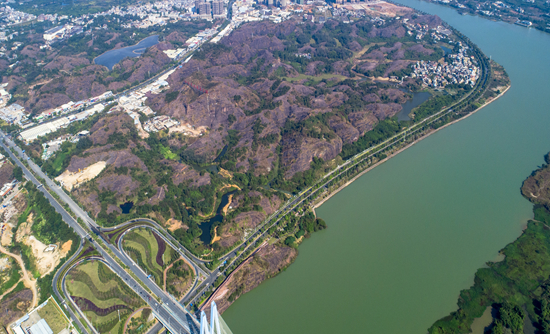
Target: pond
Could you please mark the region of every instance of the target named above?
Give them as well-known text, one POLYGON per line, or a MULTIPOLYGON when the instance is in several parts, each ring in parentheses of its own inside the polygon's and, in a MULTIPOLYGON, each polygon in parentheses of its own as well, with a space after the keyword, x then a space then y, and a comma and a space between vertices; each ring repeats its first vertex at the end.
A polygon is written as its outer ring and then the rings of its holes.
POLYGON ((452 50, 451 49, 444 46, 440 46, 441 48, 444 52, 444 56, 448 56, 447 55, 452 53, 454 51, 452 50))
POLYGON ((127 202, 125 203, 120 205, 120 209, 121 208, 123 214, 129 214, 134 204, 133 202, 127 202))
POLYGON ((229 200, 229 196, 235 193, 235 191, 230 191, 222 196, 221 202, 217 209, 215 216, 208 220, 199 224, 200 229, 202 230, 202 235, 201 233, 200 239, 205 245, 209 245, 212 239, 211 232, 212 227, 217 223, 222 221, 223 219, 222 211, 224 207, 228 204, 229 200))
POLYGON ((142 40, 138 43, 134 45, 122 48, 116 49, 111 50, 104 53, 94 59, 94 63, 100 65, 106 66, 111 71, 114 65, 115 65, 123 59, 127 57, 131 57, 131 58, 140 56, 147 48, 152 46, 158 44, 158 35, 152 35, 142 40))
POLYGON ((399 121, 408 121, 412 119, 409 116, 412 110, 421 104, 429 99, 431 95, 429 92, 415 92, 417 93, 413 93, 413 98, 402 104, 402 108, 404 108, 397 114, 398 120, 399 121))

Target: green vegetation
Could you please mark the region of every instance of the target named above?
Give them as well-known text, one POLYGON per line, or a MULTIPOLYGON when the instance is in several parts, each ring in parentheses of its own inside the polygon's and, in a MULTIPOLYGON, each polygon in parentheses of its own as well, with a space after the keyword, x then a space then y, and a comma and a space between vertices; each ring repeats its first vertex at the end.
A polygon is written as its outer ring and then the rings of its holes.
MULTIPOLYGON (((9 269, 6 269, 0 272, 0 293, 6 291, 18 283, 21 278, 20 269, 16 261, 12 258, 8 256, 8 261, 9 269)), ((1 257, 4 258, 6 257, 1 257)))
POLYGON ((531 319, 537 319, 538 325, 542 327, 543 314, 539 308, 543 301, 548 299, 548 294, 550 270, 550 231, 543 223, 531 221, 522 235, 514 242, 505 247, 501 252, 506 256, 502 262, 488 263, 488 268, 479 269, 475 275, 474 286, 461 292, 458 304, 459 310, 449 316, 438 321, 430 328, 429 333, 469 333, 471 324, 475 318, 480 317, 487 306, 495 306, 500 309, 503 303, 511 304, 501 311, 501 322, 495 326, 496 329, 504 327, 511 328, 513 333, 522 333, 523 322, 520 327, 517 323, 519 315, 506 315, 512 312, 519 313, 517 307, 526 307, 531 319))
POLYGON ((172 91, 174 92, 167 93, 165 97, 165 100, 168 104, 169 103, 175 100, 179 94, 179 91, 172 91))
POLYGON ((67 2, 60 0, 55 0, 51 1, 47 0, 35 0, 31 1, 25 1, 12 4, 14 8, 22 11, 38 15, 43 13, 48 14, 69 15, 76 16, 84 14, 91 14, 107 10, 115 6, 122 6, 134 4, 132 1, 108 0, 104 1, 86 0, 67 2))
POLYGON ((25 219, 28 214, 32 212, 34 222, 32 226, 33 235, 40 241, 45 244, 49 244, 61 242, 62 243, 73 239, 73 246, 76 250, 79 239, 74 232, 63 220, 61 215, 55 211, 46 198, 32 183, 28 182, 25 186, 27 193, 27 198, 30 210, 25 211, 25 214, 20 217, 20 220, 25 219))
POLYGON ((82 263, 70 271, 66 280, 67 288, 73 299, 78 306, 92 323, 95 328, 101 333, 119 334, 122 330, 125 321, 130 314, 135 310, 145 305, 142 299, 138 296, 113 272, 106 265, 99 261, 90 261, 82 263))
POLYGON ((78 247, 80 239, 76 234, 63 220, 60 214, 56 212, 49 202, 44 196, 31 182, 27 182, 24 186, 26 193, 27 208, 19 215, 17 228, 27 221, 28 217, 32 214, 33 221, 31 229, 33 235, 40 241, 45 244, 57 244, 60 246, 68 241, 72 241, 71 249, 67 255, 61 260, 56 269, 44 277, 40 277, 32 251, 32 248, 20 242, 15 242, 15 232, 13 242, 9 251, 20 254, 27 269, 38 280, 37 284, 41 291, 40 298, 40 302, 45 301, 49 296, 53 294, 52 287, 53 278, 56 271, 67 259, 71 257, 78 247))
POLYGON ((186 264, 184 260, 180 259, 173 263, 172 267, 167 271, 166 279, 167 283, 166 287, 166 291, 178 299, 182 298, 187 289, 193 281, 193 273, 191 268, 186 264))
POLYGON ((178 155, 174 153, 170 150, 170 148, 160 145, 159 144, 160 151, 161 149, 161 154, 163 155, 165 159, 176 160, 178 159, 178 155))
POLYGON ((131 334, 139 334, 144 333, 155 323, 154 320, 148 322, 147 320, 150 316, 153 311, 149 308, 145 308, 132 317, 128 325, 126 333, 131 334))
POLYGON ((179 257, 176 251, 166 244, 163 239, 150 229, 146 228, 138 228, 126 233, 123 239, 123 249, 129 254, 133 261, 137 263, 146 273, 152 275, 151 278, 159 287, 163 287, 164 277, 164 269, 167 267, 179 257))
MULTIPOLYGON (((26 289, 26 287, 24 285, 23 281, 20 281, 12 291, 4 296, 2 299, 2 300, 6 300, 13 296, 17 293, 21 291, 26 289)), ((15 305, 11 305, 14 306, 17 304, 15 302, 15 305)))
POLYGON ((39 311, 38 309, 38 314, 47 322, 54 333, 58 333, 68 326, 68 322, 62 312, 55 303, 56 302, 52 299, 43 307, 39 311))
POLYGON ((21 167, 17 166, 15 166, 13 170, 13 174, 14 178, 20 182, 24 181, 23 180, 23 175, 21 167))
POLYGON ((320 218, 316 218, 312 211, 308 211, 299 217, 293 216, 288 216, 280 226, 283 227, 283 231, 276 230, 274 227, 270 234, 284 241, 285 245, 297 248, 297 242, 301 237, 309 238, 312 233, 328 228, 325 221, 320 218))

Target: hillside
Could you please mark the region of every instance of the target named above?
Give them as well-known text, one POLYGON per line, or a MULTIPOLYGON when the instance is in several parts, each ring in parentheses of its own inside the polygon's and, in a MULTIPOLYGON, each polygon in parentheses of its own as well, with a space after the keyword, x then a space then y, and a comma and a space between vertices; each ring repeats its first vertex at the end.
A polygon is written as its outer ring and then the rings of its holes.
MULTIPOLYGON (((166 116, 190 131, 174 131, 170 128, 144 134, 122 107, 113 104, 107 114, 98 114, 82 123, 77 123, 32 143, 27 150, 50 176, 57 176, 92 216, 105 226, 112 226, 137 216, 147 216, 164 224, 184 245, 197 254, 214 255, 228 250, 279 207, 290 195, 304 189, 331 168, 373 144, 395 133, 412 121, 425 116, 470 90, 467 84, 449 84, 445 89, 429 90, 433 97, 442 101, 430 104, 411 116, 411 121, 398 121, 396 115, 402 111, 402 104, 411 99, 412 93, 424 88, 420 79, 411 77, 412 65, 423 60, 444 62, 443 47, 458 49, 457 38, 436 16, 411 14, 404 17, 384 21, 366 18, 347 23, 331 19, 323 24, 304 23, 293 18, 277 25, 268 21, 244 24, 216 44, 207 43, 166 79, 170 87, 156 94, 148 93, 145 103, 159 116, 166 116), (48 160, 41 162, 42 143, 67 133, 73 134, 88 129, 90 134, 76 143, 67 142, 48 160), (123 215, 121 206, 124 202, 131 207, 130 213, 123 215)), ((138 112, 141 125, 151 120, 153 116, 138 112)))
POLYGON ((165 27, 157 27, 143 31, 124 28, 99 16, 94 24, 110 28, 95 31, 93 41, 90 34, 79 34, 68 39, 54 43, 50 48, 39 48, 44 42, 42 35, 44 27, 22 27, 19 36, 5 43, 8 50, 5 54, 10 61, 0 60, 0 74, 3 83, 8 83, 7 89, 12 95, 12 102, 19 104, 32 114, 36 114, 56 108, 70 101, 76 102, 100 95, 107 91, 119 92, 147 79, 166 67, 172 60, 161 51, 180 47, 185 40, 204 28, 210 27, 211 23, 205 21, 172 23, 165 27), (139 57, 124 59, 110 71, 104 66, 94 64, 94 58, 109 50, 117 49, 136 44, 142 39, 157 34, 163 41, 151 47, 139 57), (15 43, 23 43, 24 47, 18 48, 15 43))

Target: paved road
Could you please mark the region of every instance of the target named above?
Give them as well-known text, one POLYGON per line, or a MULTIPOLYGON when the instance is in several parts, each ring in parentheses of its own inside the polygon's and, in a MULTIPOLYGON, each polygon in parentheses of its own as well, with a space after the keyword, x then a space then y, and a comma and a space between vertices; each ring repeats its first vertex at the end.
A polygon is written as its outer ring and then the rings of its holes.
MULTIPOLYGON (((70 265, 73 260, 77 257, 82 249, 84 243, 84 239, 81 239, 79 247, 70 259, 66 261, 64 265, 55 273, 52 283, 54 292, 63 305, 69 313, 70 316, 80 329, 84 333, 88 333, 86 327, 81 323, 80 319, 76 316, 71 308, 67 306, 64 296, 68 296, 65 290, 65 276, 61 277, 60 276, 61 273, 65 272, 65 268, 70 265), (63 295, 57 288, 59 279, 62 279, 61 285, 63 290, 63 295)), ((80 312, 79 307, 75 307, 76 310, 80 312)), ((71 303, 74 302, 69 298, 68 298, 71 303)), ((80 316, 86 319, 81 313, 80 316)))
MULTIPOLYGON (((124 256, 117 248, 112 245, 106 243, 103 245, 96 244, 95 247, 115 273, 122 279, 139 295, 146 301, 156 314, 158 319, 174 334, 197 333, 196 322, 197 320, 178 303, 174 301, 142 272, 142 271, 124 256), (129 268, 138 279, 142 281, 154 295, 149 294, 142 286, 111 257, 104 248, 105 246, 129 268), (156 301, 156 297, 161 301, 156 301)), ((0 144, 8 153, 15 163, 21 167, 26 178, 36 185, 67 224, 82 238, 87 238, 95 244, 91 238, 89 238, 89 233, 70 215, 65 210, 15 155, 9 150, 4 141, 18 153, 18 155, 26 159, 26 155, 8 138, 0 130, 0 144)), ((30 166, 37 174, 44 179, 49 189, 57 194, 62 200, 66 202, 76 215, 81 218, 91 226, 97 227, 97 224, 66 194, 43 173, 38 166, 28 160, 30 166)))
POLYGON ((164 233, 165 229, 153 220, 146 218, 136 218, 115 226, 101 229, 106 232, 111 231, 122 228, 125 226, 142 222, 146 224, 142 225, 145 226, 148 224, 155 227, 159 234, 171 247, 175 249, 186 259, 191 262, 194 266, 196 271, 199 272, 205 276, 207 276, 211 273, 209 269, 204 266, 204 264, 210 262, 201 259, 196 256, 184 247, 173 237, 168 233, 164 233))
MULTIPOLYGON (((207 41, 205 41, 188 50, 185 54, 181 55, 176 59, 177 63, 173 66, 157 74, 143 82, 122 92, 115 94, 108 99, 112 98, 116 100, 124 95, 126 97, 136 91, 141 89, 152 83, 165 74, 183 64, 183 63, 188 57, 191 54, 207 41)), ((90 109, 97 104, 106 102, 107 98, 102 100, 98 100, 85 106, 62 115, 54 117, 42 122, 24 129, 24 131, 29 130, 38 126, 46 123, 50 123, 61 118, 80 113, 86 110, 90 109)))
MULTIPOLYGON (((209 275, 205 273, 193 262, 188 259, 185 255, 179 248, 174 246, 163 234, 157 231, 156 233, 172 248, 176 250, 181 257, 185 259, 186 262, 192 264, 195 273, 194 274, 193 286, 189 290, 183 298, 184 299, 195 290, 196 287, 199 282, 200 277, 208 277, 209 275)), ((129 261, 134 265, 138 265, 126 253, 123 249, 122 243, 123 241, 124 235, 130 231, 135 228, 145 227, 151 229, 155 229, 148 225, 134 225, 123 233, 123 234, 118 240, 117 246, 122 255, 129 261)))

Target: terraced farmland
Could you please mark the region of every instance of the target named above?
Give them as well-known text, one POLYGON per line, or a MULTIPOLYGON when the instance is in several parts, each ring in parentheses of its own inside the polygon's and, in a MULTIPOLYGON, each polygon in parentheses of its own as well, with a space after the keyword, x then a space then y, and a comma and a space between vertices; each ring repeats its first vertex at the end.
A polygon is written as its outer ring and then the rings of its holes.
POLYGON ((139 308, 145 306, 145 302, 137 295, 107 266, 99 261, 88 261, 72 269, 68 274, 66 278, 66 283, 68 292, 73 300, 92 323, 99 333, 104 333, 119 334, 122 330, 126 318, 139 308))
POLYGON ((165 243, 163 239, 150 229, 144 228, 137 228, 129 232, 124 236, 122 244, 124 250, 132 259, 136 263, 148 274, 152 274, 152 278, 160 288, 164 286, 164 281, 165 269, 179 259, 179 255, 175 250, 165 243))

